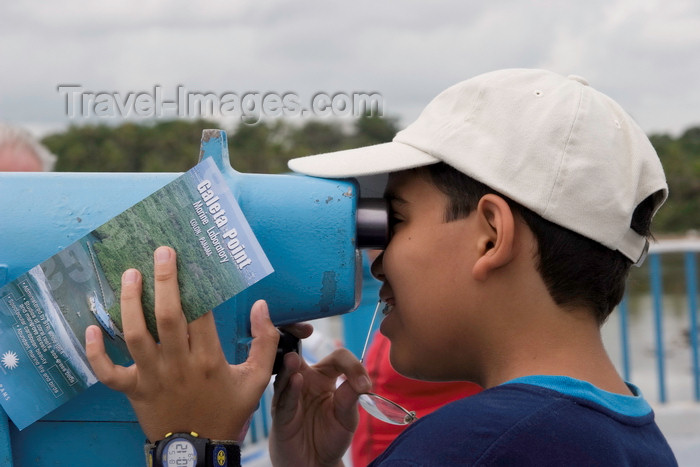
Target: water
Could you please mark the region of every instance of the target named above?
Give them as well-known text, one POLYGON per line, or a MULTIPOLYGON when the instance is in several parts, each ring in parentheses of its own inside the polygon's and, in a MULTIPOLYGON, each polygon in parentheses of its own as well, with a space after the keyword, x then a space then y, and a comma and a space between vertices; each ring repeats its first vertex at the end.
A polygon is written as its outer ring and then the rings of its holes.
MULTIPOLYGON (((669 294, 662 297, 663 314, 662 320, 666 390, 666 401, 671 402, 686 402, 694 400, 694 385, 692 363, 692 352, 689 335, 690 323, 687 298, 685 294, 669 294)), ((659 376, 657 365, 655 328, 652 298, 648 293, 631 297, 628 303, 628 333, 630 381, 639 387, 647 400, 653 403, 660 401, 659 376)), ((624 376, 619 311, 615 310, 601 330, 607 351, 617 367, 620 374, 624 376)))

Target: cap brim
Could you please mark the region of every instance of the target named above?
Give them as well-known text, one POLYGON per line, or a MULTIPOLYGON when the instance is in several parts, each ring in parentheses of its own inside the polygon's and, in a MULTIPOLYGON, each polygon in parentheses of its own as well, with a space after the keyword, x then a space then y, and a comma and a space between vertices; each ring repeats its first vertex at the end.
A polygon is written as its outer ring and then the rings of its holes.
POLYGON ((331 178, 341 178, 388 173, 438 163, 438 159, 412 146, 397 142, 391 142, 359 148, 292 159, 288 163, 288 167, 295 172, 313 176, 331 178))

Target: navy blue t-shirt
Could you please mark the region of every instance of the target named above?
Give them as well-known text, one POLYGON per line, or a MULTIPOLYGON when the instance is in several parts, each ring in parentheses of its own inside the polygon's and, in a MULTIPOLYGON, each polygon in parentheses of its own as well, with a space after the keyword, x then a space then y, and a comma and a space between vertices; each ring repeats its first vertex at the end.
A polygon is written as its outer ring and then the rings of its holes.
POLYGON ((677 462, 668 444, 655 422, 653 411, 635 386, 629 385, 635 396, 626 396, 603 391, 586 382, 563 376, 529 376, 513 380, 475 395, 449 404, 409 426, 371 465, 376 466, 580 466, 676 466, 677 462))

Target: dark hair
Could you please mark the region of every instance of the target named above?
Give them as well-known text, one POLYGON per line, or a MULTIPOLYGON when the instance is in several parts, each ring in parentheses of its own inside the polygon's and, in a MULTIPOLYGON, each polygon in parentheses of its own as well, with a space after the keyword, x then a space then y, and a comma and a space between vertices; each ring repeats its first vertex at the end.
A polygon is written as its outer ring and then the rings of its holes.
MULTIPOLYGON (((603 324, 616 305, 622 300, 626 281, 632 262, 620 252, 612 250, 593 240, 551 222, 494 190, 444 163, 439 163, 413 170, 429 175, 431 181, 437 188, 448 196, 450 203, 445 214, 445 221, 450 221, 468 216, 475 209, 481 197, 490 193, 497 194, 506 200, 515 214, 524 220, 536 238, 538 247, 537 269, 555 303, 561 306, 583 306, 593 310, 599 324, 603 324)), ((653 194, 639 204, 633 215, 631 227, 642 236, 649 237, 651 220, 656 203, 653 194)))

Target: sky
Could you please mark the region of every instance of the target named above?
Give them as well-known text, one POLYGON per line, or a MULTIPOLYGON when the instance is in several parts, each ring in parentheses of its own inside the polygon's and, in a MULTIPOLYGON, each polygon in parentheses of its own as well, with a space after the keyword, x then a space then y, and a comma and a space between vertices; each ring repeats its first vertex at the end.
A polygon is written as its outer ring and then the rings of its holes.
MULTIPOLYGON (((201 1, 130 0, 103 2, 18 0, 0 3, 0 120, 25 127, 39 136, 64 129, 68 124, 118 123, 127 119, 171 118, 186 115, 155 100, 158 91, 162 101, 174 102, 179 92, 235 96, 293 93, 303 104, 319 93, 335 94, 370 93, 380 96, 383 114, 396 117, 402 127, 410 123, 436 94, 453 84, 478 74, 502 68, 544 68, 566 75, 581 75, 595 88, 617 100, 648 133, 678 133, 700 123, 700 3, 696 0, 582 0, 344 1, 217 0, 201 1), (138 113, 132 99, 140 93, 146 95, 138 113)), ((236 114, 229 111, 227 122, 236 121, 236 114)))

